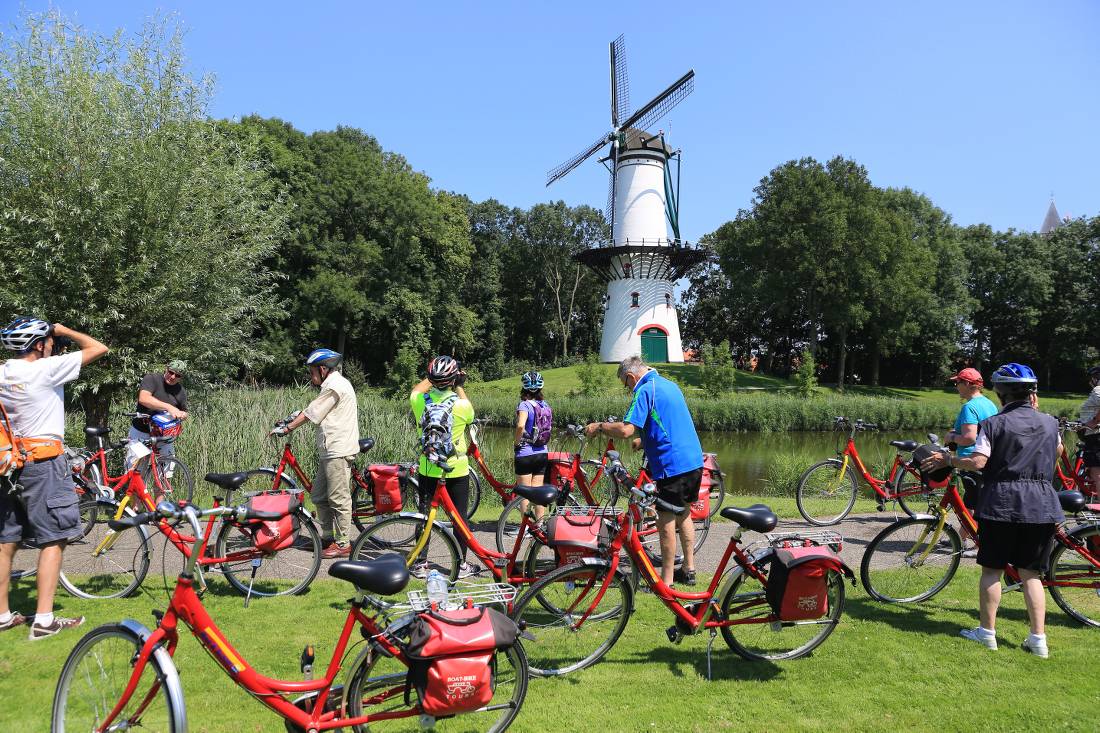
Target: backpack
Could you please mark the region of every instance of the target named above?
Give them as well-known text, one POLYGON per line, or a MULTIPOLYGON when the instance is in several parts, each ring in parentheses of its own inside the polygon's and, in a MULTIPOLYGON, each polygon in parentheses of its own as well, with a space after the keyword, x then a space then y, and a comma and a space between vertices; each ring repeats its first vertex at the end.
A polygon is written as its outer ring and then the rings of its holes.
POLYGON ((452 436, 454 423, 453 416, 453 408, 458 399, 457 395, 453 394, 442 401, 437 403, 432 401, 430 394, 425 394, 425 408, 420 421, 421 436, 420 441, 421 452, 431 459, 435 457, 443 460, 456 454, 452 436))
POLYGON ((830 570, 854 577, 853 573, 829 547, 818 545, 775 549, 768 576, 765 595, 772 610, 781 621, 794 621, 818 619, 828 614, 828 578, 830 570))
POLYGON ((525 434, 524 442, 534 447, 544 447, 550 440, 552 429, 552 410, 544 401, 534 400, 529 400, 522 404, 530 406, 531 431, 530 435, 525 434))
POLYGON ((448 611, 429 610, 418 615, 411 625, 410 639, 404 651, 409 664, 405 693, 405 704, 410 704, 411 690, 417 691, 422 714, 438 717, 476 710, 492 701, 495 684, 495 656, 497 651, 514 646, 520 634, 519 627, 504 614, 489 608, 466 608, 448 611))
POLYGON ((259 511, 280 513, 284 515, 279 520, 257 520, 249 523, 253 529, 253 546, 265 553, 273 553, 286 549, 292 545, 297 538, 301 526, 297 513, 301 505, 299 495, 287 492, 261 494, 251 497, 248 502, 249 508, 259 511))

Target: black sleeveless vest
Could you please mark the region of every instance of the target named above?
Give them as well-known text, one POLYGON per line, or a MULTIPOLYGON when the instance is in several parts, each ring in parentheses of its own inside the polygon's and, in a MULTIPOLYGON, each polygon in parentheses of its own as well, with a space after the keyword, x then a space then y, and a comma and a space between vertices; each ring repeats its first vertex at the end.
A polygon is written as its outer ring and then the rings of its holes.
POLYGON ((979 423, 979 431, 988 437, 991 445, 991 454, 982 472, 984 485, 976 516, 980 519, 1034 524, 1057 523, 1065 519, 1052 482, 1058 442, 1058 424, 1056 418, 1033 409, 1026 401, 1008 405, 999 413, 979 423))

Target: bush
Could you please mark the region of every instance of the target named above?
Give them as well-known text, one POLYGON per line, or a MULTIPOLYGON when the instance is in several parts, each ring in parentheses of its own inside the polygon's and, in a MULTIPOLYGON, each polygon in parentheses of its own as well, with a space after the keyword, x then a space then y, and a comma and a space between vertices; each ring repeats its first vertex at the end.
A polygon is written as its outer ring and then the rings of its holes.
POLYGON ((705 393, 713 395, 732 391, 736 382, 736 369, 728 340, 724 340, 716 346, 709 344, 704 344, 702 350, 702 365, 700 369, 700 376, 701 386, 705 393))
POLYGON ((812 353, 808 349, 804 349, 801 354, 799 365, 792 376, 792 380, 796 383, 799 392, 805 396, 809 396, 813 395, 817 386, 816 369, 816 364, 812 353))
POLYGON ((593 353, 587 356, 577 368, 577 376, 580 383, 578 394, 583 396, 590 397, 605 394, 612 388, 613 384, 606 371, 602 369, 597 355, 593 353))

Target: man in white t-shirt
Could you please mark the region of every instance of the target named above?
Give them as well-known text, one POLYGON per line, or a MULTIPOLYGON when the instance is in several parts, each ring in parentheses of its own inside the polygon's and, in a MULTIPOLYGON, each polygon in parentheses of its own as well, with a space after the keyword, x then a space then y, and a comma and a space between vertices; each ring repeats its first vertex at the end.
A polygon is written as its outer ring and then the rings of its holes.
POLYGON ((106 356, 108 348, 95 339, 64 326, 22 316, 0 331, 0 345, 18 355, 0 364, 0 400, 8 414, 14 432, 31 452, 23 468, 0 485, 0 632, 30 622, 29 640, 37 640, 83 624, 84 618, 62 618, 53 615, 53 600, 59 576, 63 549, 67 541, 81 533, 78 501, 69 468, 63 454, 65 420, 63 385, 77 378, 82 366, 106 356), (8 608, 10 573, 15 553, 24 540, 40 548, 37 570, 37 612, 32 620, 8 608), (70 340, 81 350, 74 353, 54 355, 70 340))

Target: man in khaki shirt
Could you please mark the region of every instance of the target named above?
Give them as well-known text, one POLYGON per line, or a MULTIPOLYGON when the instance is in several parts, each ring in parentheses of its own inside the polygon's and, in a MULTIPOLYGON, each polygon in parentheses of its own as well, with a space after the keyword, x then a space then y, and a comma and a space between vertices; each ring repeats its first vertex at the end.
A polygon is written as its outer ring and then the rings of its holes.
POLYGON ((339 371, 342 355, 328 349, 317 349, 310 354, 306 361, 312 383, 320 388, 320 394, 284 428, 276 428, 273 433, 286 434, 308 421, 316 425, 316 445, 318 465, 311 494, 322 530, 325 547, 321 557, 328 559, 349 557, 352 508, 350 485, 351 465, 359 450, 359 440, 356 396, 352 385, 339 371))

